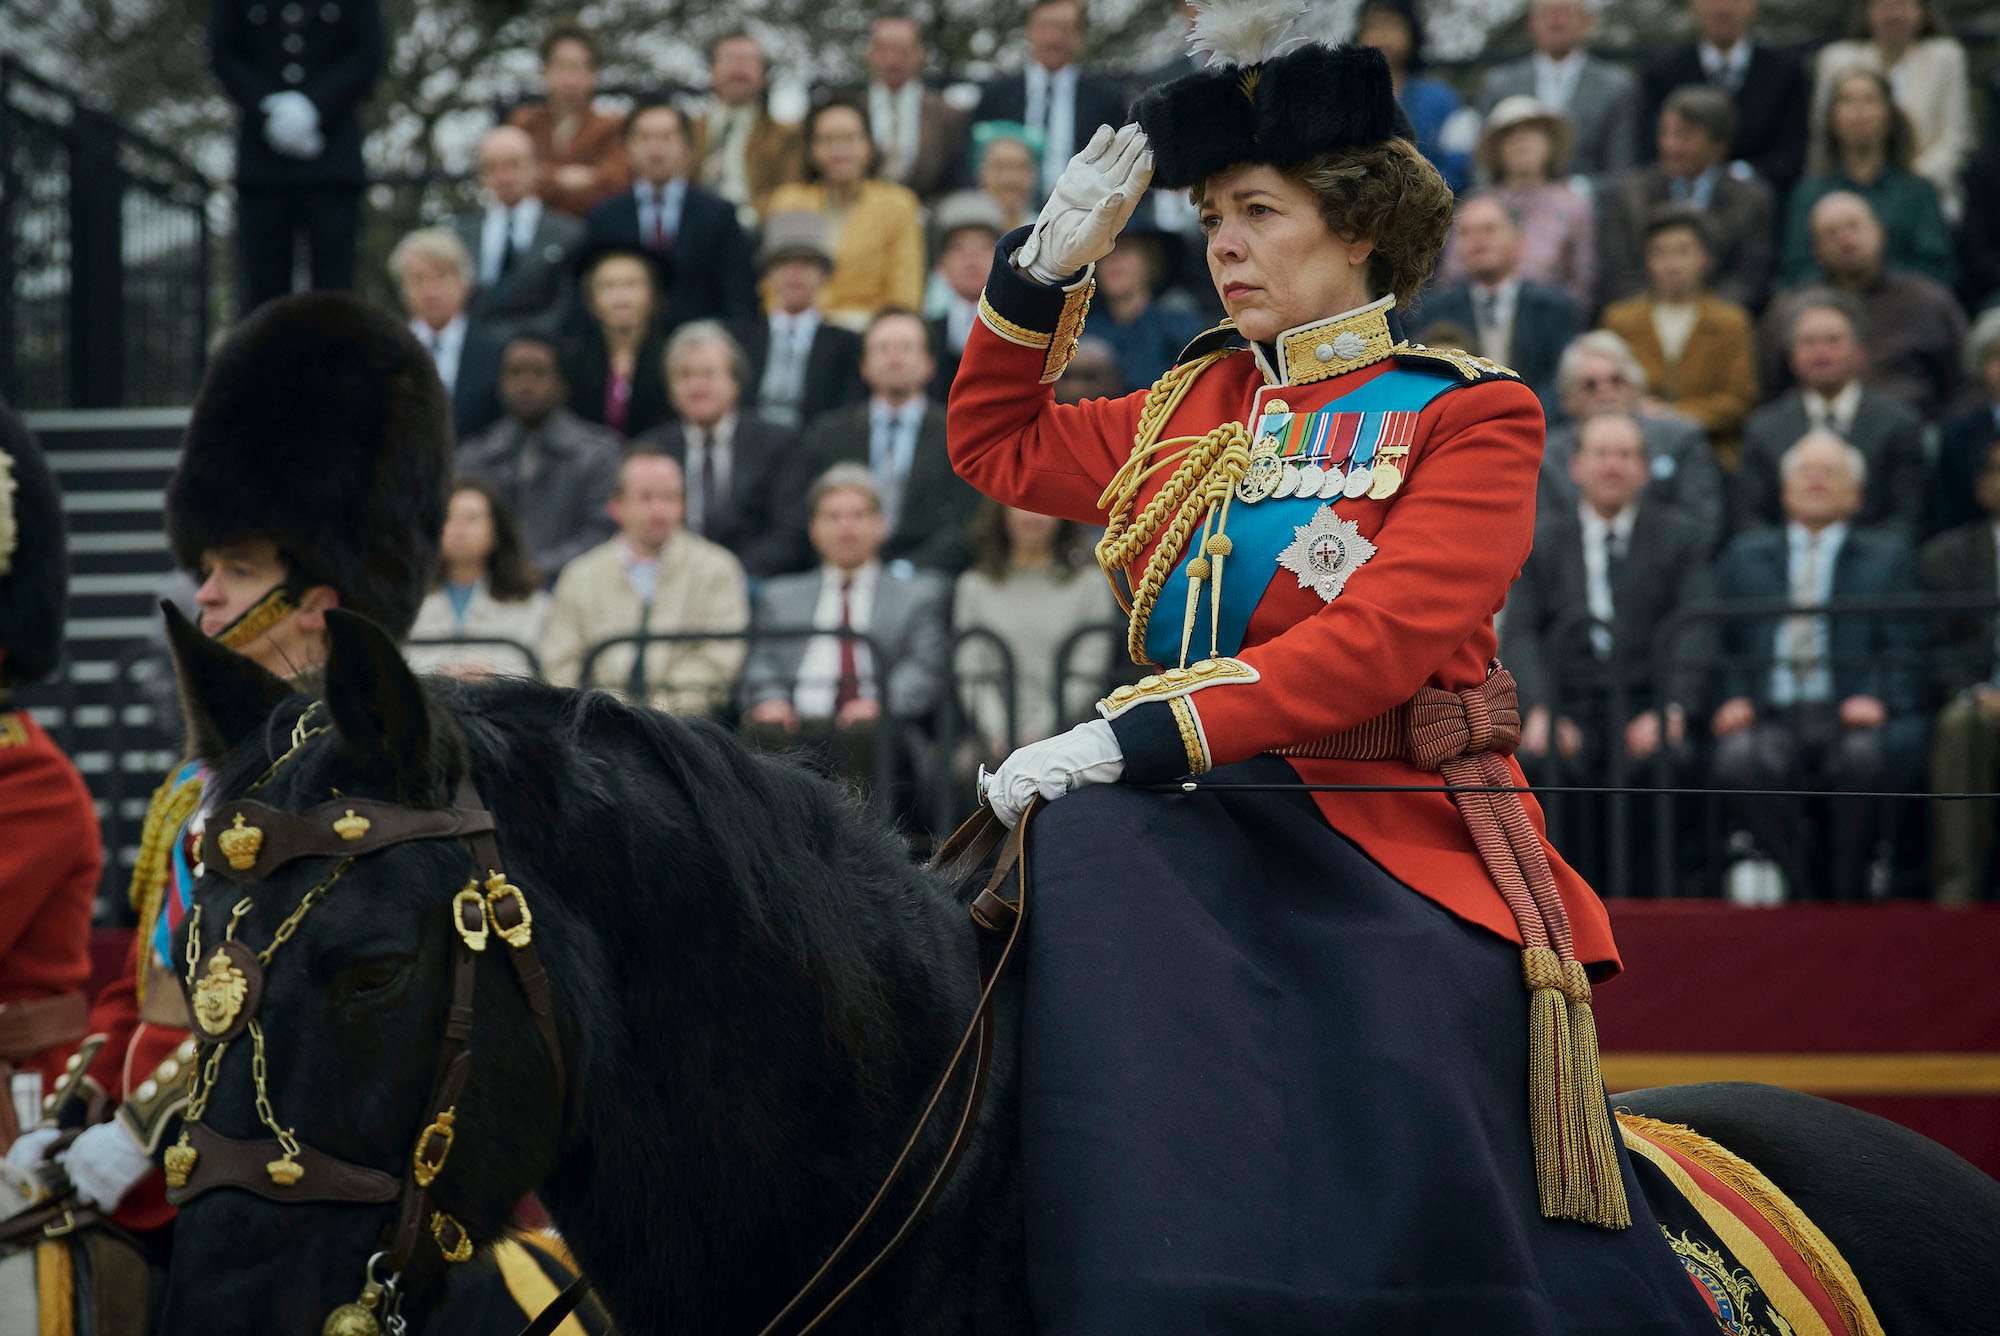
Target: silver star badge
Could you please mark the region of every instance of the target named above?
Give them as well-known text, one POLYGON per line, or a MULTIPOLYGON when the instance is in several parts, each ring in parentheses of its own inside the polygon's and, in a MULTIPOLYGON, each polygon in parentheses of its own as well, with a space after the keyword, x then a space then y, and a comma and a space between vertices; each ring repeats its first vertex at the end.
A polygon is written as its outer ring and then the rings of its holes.
POLYGON ((1310 523, 1295 527, 1295 540, 1279 554, 1278 565, 1296 574, 1301 588, 1311 587, 1326 603, 1338 597, 1352 572, 1368 561, 1377 551, 1376 546, 1360 533, 1355 521, 1339 518, 1329 504, 1320 508, 1310 523))

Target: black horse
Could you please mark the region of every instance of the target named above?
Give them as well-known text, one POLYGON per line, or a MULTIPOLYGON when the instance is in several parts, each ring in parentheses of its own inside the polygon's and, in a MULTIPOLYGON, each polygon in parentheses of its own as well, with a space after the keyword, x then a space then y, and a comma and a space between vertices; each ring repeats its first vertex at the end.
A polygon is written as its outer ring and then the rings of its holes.
MULTIPOLYGON (((552 1059, 498 950, 480 957, 471 1085, 457 1104, 456 1144, 432 1194, 481 1245, 501 1235, 518 1200, 537 1192, 624 1333, 758 1333, 858 1216, 903 1143, 976 1002, 973 931, 962 903, 836 787, 796 766, 752 753, 717 727, 626 706, 607 696, 516 682, 419 684, 386 636, 360 618, 333 612, 320 705, 181 624, 171 626, 195 752, 217 770, 208 805, 235 798, 270 772, 255 799, 293 813, 342 796, 442 808, 468 776, 494 815, 506 876, 526 893, 553 988, 569 1097, 559 1105, 552 1059)), ((426 1120, 453 950, 452 898, 474 870, 458 842, 431 839, 370 853, 329 883, 334 859, 306 858, 251 887, 206 876, 197 897, 208 942, 247 898, 237 937, 260 950, 314 886, 327 886, 269 965, 261 1000, 271 1111, 308 1146, 398 1176, 426 1120)), ((2000 1187, 1943 1149, 1879 1119, 1782 1090, 1732 1086, 1659 1089, 1620 1102, 1709 1132, 1763 1169, 1816 1218, 1859 1274, 1890 1333, 2000 1331, 1987 1294, 2000 1244, 2000 1187)), ((1010 1010, 1004 998, 991 1090, 963 1163, 916 1238, 853 1294, 822 1331, 932 1335, 1026 1332, 1010 1010)), ((277 1204, 227 1189, 195 1198, 179 1217, 166 1320, 169 1332, 314 1332, 332 1307, 353 1300, 391 1207, 277 1204)), ((209 1096, 203 1122, 231 1138, 260 1138, 248 1060, 232 1051, 209 1096)), ((945 1148, 951 1116, 925 1132, 911 1185, 892 1194, 883 1218, 896 1220, 945 1148)), ((407 1315, 421 1332, 427 1279, 413 1270, 407 1315)))

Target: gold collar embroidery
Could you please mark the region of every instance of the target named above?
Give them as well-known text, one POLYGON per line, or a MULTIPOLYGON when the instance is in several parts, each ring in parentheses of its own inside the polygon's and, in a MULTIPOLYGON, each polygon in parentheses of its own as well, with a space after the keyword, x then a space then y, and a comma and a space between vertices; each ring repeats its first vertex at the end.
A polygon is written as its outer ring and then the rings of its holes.
POLYGON ((1396 302, 1392 294, 1340 315, 1285 331, 1276 340, 1279 367, 1273 369, 1260 346, 1255 353, 1268 383, 1293 386, 1308 385, 1378 363, 1392 354, 1397 342, 1387 319, 1396 302))

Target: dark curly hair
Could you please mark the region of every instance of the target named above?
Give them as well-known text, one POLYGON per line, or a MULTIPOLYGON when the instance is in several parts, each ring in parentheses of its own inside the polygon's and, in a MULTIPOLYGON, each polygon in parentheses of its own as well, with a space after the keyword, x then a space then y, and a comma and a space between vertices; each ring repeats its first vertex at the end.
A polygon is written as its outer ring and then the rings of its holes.
MULTIPOLYGON (((525 537, 514 509, 493 483, 483 477, 467 475, 459 477, 454 483, 452 497, 461 492, 475 493, 484 499, 488 508, 494 545, 486 560, 487 589, 498 602, 517 602, 529 598, 542 587, 542 575, 528 557, 525 537)), ((441 564, 433 587, 442 587, 445 573, 441 564)))
MULTIPOLYGON (((1407 139, 1396 137, 1377 144, 1320 155, 1294 167, 1280 169, 1286 177, 1302 185, 1317 197, 1324 222, 1336 237, 1370 240, 1375 245, 1368 262, 1368 281, 1376 295, 1393 294, 1399 305, 1407 308, 1429 278, 1452 226, 1454 197, 1438 171, 1407 139)), ((1198 201, 1206 192, 1206 182, 1193 192, 1198 201)))

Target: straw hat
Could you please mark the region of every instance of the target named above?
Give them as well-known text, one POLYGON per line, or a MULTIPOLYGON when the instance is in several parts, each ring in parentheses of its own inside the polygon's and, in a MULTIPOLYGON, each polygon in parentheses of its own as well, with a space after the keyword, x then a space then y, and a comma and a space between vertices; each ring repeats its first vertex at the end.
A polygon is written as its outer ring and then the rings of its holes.
POLYGON ((1500 179, 1499 143, 1508 133, 1519 128, 1530 126, 1542 129, 1548 137, 1551 148, 1548 172, 1552 180, 1564 175, 1573 140, 1573 129, 1567 116, 1540 103, 1532 96, 1523 94, 1505 97, 1488 113, 1482 125, 1475 157, 1477 169, 1489 181, 1500 179))

